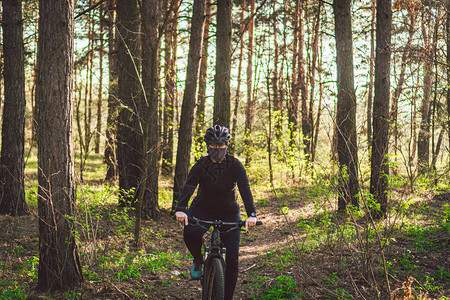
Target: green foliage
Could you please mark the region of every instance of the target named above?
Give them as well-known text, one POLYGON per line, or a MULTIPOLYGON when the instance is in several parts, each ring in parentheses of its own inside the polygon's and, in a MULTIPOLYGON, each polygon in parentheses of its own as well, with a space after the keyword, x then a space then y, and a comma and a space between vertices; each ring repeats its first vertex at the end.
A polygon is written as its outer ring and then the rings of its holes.
POLYGON ((329 292, 328 292, 331 297, 339 299, 353 299, 355 298, 344 289, 344 288, 340 287, 340 279, 336 272, 333 272, 331 276, 325 275, 323 277, 325 281, 325 285, 329 288, 329 292))
POLYGON ((317 173, 312 182, 309 191, 307 195, 309 199, 317 199, 321 197, 326 197, 324 198, 329 199, 333 197, 335 192, 335 188, 337 184, 338 175, 333 175, 329 173, 325 173, 328 169, 323 173, 317 173))
POLYGON ((364 202, 365 200, 365 204, 368 211, 373 211, 380 212, 381 210, 381 204, 376 200, 372 194, 367 191, 366 191, 362 197, 360 197, 364 202))
POLYGON ((450 206, 447 204, 445 204, 442 210, 431 212, 430 213, 428 205, 423 205, 421 209, 428 215, 434 215, 433 226, 424 226, 413 224, 406 224, 405 226, 406 238, 412 239, 414 243, 415 248, 411 250, 417 253, 421 253, 427 250, 434 250, 440 247, 445 247, 445 240, 440 239, 441 235, 449 232, 450 210, 450 206))
POLYGON ((158 199, 160 207, 170 208, 172 204, 173 196, 173 184, 170 180, 169 182, 165 182, 159 187, 158 192, 158 199))
POLYGON ((82 298, 82 294, 81 292, 71 291, 69 292, 65 292, 64 295, 65 295, 67 299, 80 299, 82 298))
POLYGON ((291 266, 295 265, 296 261, 298 261, 299 257, 290 250, 288 249, 281 249, 283 250, 274 251, 270 251, 266 253, 266 264, 277 271, 280 271, 291 266))
POLYGON ((28 263, 28 267, 26 273, 27 276, 30 277, 33 282, 36 282, 38 278, 38 274, 39 258, 36 254, 33 258, 27 261, 28 263))
MULTIPOLYGON (((143 251, 134 252, 126 247, 121 251, 112 249, 106 253, 108 254, 99 256, 99 265, 103 272, 104 276, 108 277, 112 275, 114 279, 119 282, 141 277, 144 272, 153 274, 169 270, 174 267, 181 264, 181 257, 179 253, 171 254, 163 252, 146 253, 143 251)), ((90 271, 86 271, 84 272, 94 280, 99 278, 97 273, 90 271)))
POLYGON ((280 212, 282 215, 286 215, 290 213, 290 211, 289 207, 285 206, 283 206, 280 211, 280 212))
POLYGON ((17 281, 7 281, 3 282, 0 282, 0 299, 27 299, 26 287, 20 286, 19 282, 17 281))
POLYGON ((304 296, 304 294, 298 291, 297 286, 292 276, 284 275, 276 277, 273 281, 267 276, 259 276, 253 280, 253 286, 256 290, 260 290, 265 282, 269 281, 270 283, 269 287, 261 294, 256 296, 252 294, 251 299, 271 300, 276 299, 302 299, 304 296))
POLYGON ((31 207, 36 208, 37 208, 38 198, 38 196, 37 185, 35 186, 30 188, 26 188, 25 191, 25 198, 27 202, 31 207))

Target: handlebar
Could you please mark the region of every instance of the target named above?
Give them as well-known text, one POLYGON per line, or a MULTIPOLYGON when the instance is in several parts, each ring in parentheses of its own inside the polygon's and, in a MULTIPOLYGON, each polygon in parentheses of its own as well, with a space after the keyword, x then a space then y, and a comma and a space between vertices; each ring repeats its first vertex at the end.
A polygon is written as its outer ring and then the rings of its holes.
MULTIPOLYGON (((209 229, 207 227, 200 224, 201 223, 209 224, 210 226, 219 227, 224 226, 222 225, 229 226, 233 226, 236 228, 232 228, 230 229, 240 228, 245 226, 245 221, 241 220, 236 222, 225 222, 221 220, 207 221, 209 220, 203 220, 193 217, 188 217, 188 221, 190 225, 201 227, 205 229, 209 229)), ((262 221, 258 221, 257 220, 256 225, 262 225, 262 221)))

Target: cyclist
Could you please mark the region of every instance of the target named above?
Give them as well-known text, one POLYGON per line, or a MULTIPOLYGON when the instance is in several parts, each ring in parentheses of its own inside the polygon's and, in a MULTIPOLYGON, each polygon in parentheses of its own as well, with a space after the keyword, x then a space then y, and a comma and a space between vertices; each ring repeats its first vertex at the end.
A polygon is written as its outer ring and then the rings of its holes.
MULTIPOLYGON (((227 127, 216 125, 207 129, 204 138, 207 145, 208 156, 201 157, 190 170, 183 188, 182 193, 175 211, 176 220, 185 224, 184 231, 184 240, 189 251, 194 258, 193 265, 190 273, 192 279, 200 279, 203 257, 201 252, 202 240, 205 230, 188 224, 188 216, 206 220, 222 220, 226 222, 235 222, 240 220, 240 209, 237 201, 238 197, 236 189, 237 184, 248 217, 245 223, 245 229, 255 226, 257 221, 254 203, 247 175, 244 167, 238 159, 228 154, 228 147, 231 137, 227 127), (189 208, 187 207, 190 198, 198 185, 199 189, 189 208)), ((240 235, 240 230, 236 230, 221 234, 221 239, 226 249, 225 295, 225 299, 232 299, 238 276, 238 262, 240 235)))

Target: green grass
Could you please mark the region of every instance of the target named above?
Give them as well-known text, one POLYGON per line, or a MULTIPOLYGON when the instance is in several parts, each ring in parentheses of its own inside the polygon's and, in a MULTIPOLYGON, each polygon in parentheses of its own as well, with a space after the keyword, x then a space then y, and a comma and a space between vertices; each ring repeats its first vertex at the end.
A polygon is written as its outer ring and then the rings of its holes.
POLYGON ((276 299, 303 299, 304 294, 298 291, 297 285, 294 280, 292 276, 284 275, 275 277, 273 280, 267 276, 259 276, 253 280, 252 284, 254 289, 259 290, 263 289, 258 295, 252 295, 251 299, 271 300, 276 299), (270 285, 264 289, 264 288, 264 284, 270 281, 270 285))

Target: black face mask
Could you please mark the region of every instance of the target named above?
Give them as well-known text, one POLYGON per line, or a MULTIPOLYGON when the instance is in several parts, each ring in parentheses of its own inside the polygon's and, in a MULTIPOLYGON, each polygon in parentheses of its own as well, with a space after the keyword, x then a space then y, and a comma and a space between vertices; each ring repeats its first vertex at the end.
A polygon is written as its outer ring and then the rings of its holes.
POLYGON ((208 147, 208 153, 211 159, 215 162, 222 162, 225 157, 226 156, 228 147, 220 148, 214 148, 208 147))

